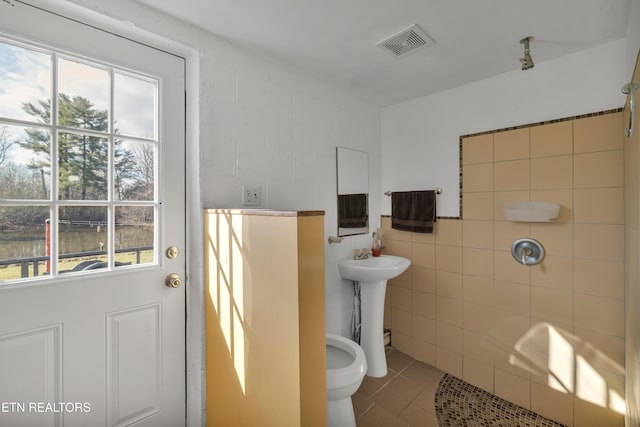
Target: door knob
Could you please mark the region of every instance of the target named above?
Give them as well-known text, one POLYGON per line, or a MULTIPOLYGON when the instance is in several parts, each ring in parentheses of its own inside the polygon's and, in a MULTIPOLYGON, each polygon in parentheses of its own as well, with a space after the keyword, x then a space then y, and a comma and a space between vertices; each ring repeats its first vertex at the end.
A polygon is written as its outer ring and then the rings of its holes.
POLYGON ((174 273, 168 274, 165 279, 165 285, 168 287, 172 288, 176 288, 180 287, 182 283, 181 279, 177 274, 174 273))

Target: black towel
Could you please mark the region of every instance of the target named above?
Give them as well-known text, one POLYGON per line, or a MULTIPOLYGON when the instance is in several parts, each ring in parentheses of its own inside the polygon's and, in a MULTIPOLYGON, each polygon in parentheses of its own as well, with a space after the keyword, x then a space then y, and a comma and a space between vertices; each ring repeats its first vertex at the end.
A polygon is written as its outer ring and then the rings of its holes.
POLYGON ((433 225, 436 221, 436 193, 431 189, 426 191, 418 191, 392 192, 392 228, 400 230, 422 233, 433 233, 433 225))
POLYGON ((367 196, 366 192, 361 194, 356 194, 338 195, 338 208, 339 228, 359 228, 366 227, 368 218, 367 201, 367 196))

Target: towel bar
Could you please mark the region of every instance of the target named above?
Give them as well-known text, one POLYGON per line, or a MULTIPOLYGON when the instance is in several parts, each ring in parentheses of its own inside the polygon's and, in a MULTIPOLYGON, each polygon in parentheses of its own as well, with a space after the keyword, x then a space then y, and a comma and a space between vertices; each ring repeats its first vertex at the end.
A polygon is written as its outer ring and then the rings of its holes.
MULTIPOLYGON (((440 188, 436 188, 435 191, 436 194, 440 194, 444 191, 440 188)), ((387 196, 391 196, 392 192, 390 191, 386 191, 384 194, 387 196)))

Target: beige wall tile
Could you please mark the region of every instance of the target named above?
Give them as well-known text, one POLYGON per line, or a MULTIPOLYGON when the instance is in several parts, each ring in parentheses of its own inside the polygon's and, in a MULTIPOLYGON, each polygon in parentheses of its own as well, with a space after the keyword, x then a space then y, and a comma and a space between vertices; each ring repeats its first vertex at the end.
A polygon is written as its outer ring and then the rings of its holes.
POLYGON ((412 291, 408 289, 400 288, 402 287, 392 286, 391 289, 391 294, 392 308, 397 308, 408 312, 412 312, 412 291))
POLYGON ((494 163, 494 180, 493 187, 495 191, 510 191, 529 190, 530 184, 529 159, 525 160, 517 160, 500 162, 494 163))
POLYGON ((519 191, 497 192, 494 193, 494 220, 499 221, 506 221, 506 220, 503 214, 503 210, 505 206, 511 203, 518 202, 524 202, 529 201, 530 195, 528 189, 525 191, 519 191))
POLYGON ((530 404, 530 382, 512 374, 496 368, 495 373, 495 395, 501 397, 517 404, 525 408, 530 409, 531 405, 530 404))
POLYGON ((385 302, 384 310, 383 327, 383 328, 388 329, 392 329, 392 309, 389 303, 388 305, 386 300, 385 302))
POLYGON ((496 370, 498 369, 512 374, 528 381, 531 381, 531 362, 526 358, 524 353, 515 349, 515 342, 509 342, 505 343, 496 338, 494 341, 494 366, 496 370))
POLYGON ((473 358, 463 357, 463 380, 493 394, 494 380, 494 372, 493 365, 472 359, 473 358))
POLYGON ((574 331, 577 343, 575 347, 584 353, 585 348, 592 350, 589 355, 593 356, 604 356, 598 365, 610 372, 621 373, 625 364, 625 348, 624 339, 620 337, 616 337, 606 334, 586 329, 577 326, 574 331), (597 350, 595 354, 593 351, 597 350))
POLYGON ((392 337, 393 347, 397 350, 402 352, 408 355, 413 355, 413 341, 410 334, 405 333, 398 331, 394 328, 392 332, 392 337))
POLYGON ((560 257, 552 255, 546 255, 542 262, 536 265, 530 267, 531 275, 531 285, 554 289, 560 291, 572 292, 573 274, 573 259, 569 257, 560 257))
POLYGON ((393 334, 400 333, 405 334, 410 337, 412 333, 412 314, 409 312, 395 308, 392 308, 392 318, 393 334))
POLYGON ((442 270, 461 273, 462 271, 462 247, 456 246, 436 245, 436 270, 442 270))
POLYGON ((413 339, 416 339, 434 344, 436 344, 436 323, 435 319, 423 317, 419 315, 413 314, 413 323, 412 327, 413 331, 413 339))
POLYGON ((487 307, 464 302, 463 305, 464 314, 463 323, 463 329, 466 331, 472 331, 482 335, 493 335, 493 325, 494 321, 493 316, 494 311, 492 307, 487 307))
POLYGON ((574 224, 574 236, 575 256, 579 258, 598 259, 603 260, 620 261, 624 261, 624 225, 588 224, 574 224))
POLYGON ((462 299, 462 275, 459 273, 454 273, 441 270, 436 270, 436 295, 456 299, 462 299))
POLYGON ((526 285, 515 283, 496 280, 494 284, 494 305, 496 310, 529 316, 530 312, 530 287, 526 285))
POLYGON ((587 189, 576 189, 574 193, 574 222, 579 223, 624 224, 624 192, 622 187, 613 187, 611 188, 587 189))
POLYGON ((392 229, 390 224, 388 230, 385 230, 385 240, 399 241, 406 242, 410 242, 412 233, 407 231, 401 230, 392 229))
POLYGON ((619 427, 624 427, 624 414, 619 413, 607 408, 591 403, 588 401, 576 397, 574 400, 574 426, 596 426, 619 427))
POLYGON ((545 249, 545 253, 549 255, 555 255, 567 257, 573 255, 573 238, 572 240, 573 231, 572 224, 550 223, 531 223, 531 237, 541 243, 545 249))
POLYGON ((573 156, 558 156, 556 157, 548 157, 533 159, 531 161, 531 190, 558 189, 565 189, 573 187, 573 156))
POLYGON ((381 216, 381 228, 382 228, 385 235, 391 230, 391 220, 390 216, 381 216))
POLYGON ((557 218, 552 221, 558 223, 568 223, 572 221, 573 215, 573 189, 565 189, 563 190, 539 190, 531 191, 530 196, 531 201, 538 201, 560 204, 560 211, 557 218))
POLYGON ((513 130, 494 133, 494 162, 519 159, 529 159, 529 128, 526 127, 513 130))
POLYGON ((623 159, 622 150, 616 150, 592 153, 574 155, 574 184, 575 188, 590 188, 613 187, 618 187, 623 185, 623 159))
MULTIPOLYGON (((413 351, 414 353, 414 357, 418 360, 431 365, 432 366, 436 366, 436 348, 435 344, 422 341, 417 339, 413 339, 412 344, 413 351)), ((393 335, 392 337, 392 342, 395 348, 395 343, 393 343, 393 335)))
POLYGON ((462 223, 462 245, 466 247, 493 249, 493 221, 465 220, 462 223))
POLYGON ((435 244, 436 235, 436 231, 435 228, 433 233, 418 233, 414 232, 410 233, 411 237, 411 241, 415 243, 431 244, 435 244))
POLYGON ((468 275, 479 276, 493 278, 493 259, 494 251, 490 249, 465 248, 463 250, 463 274, 468 275))
POLYGON ((408 289, 412 289, 413 278, 413 271, 416 267, 410 266, 407 270, 398 276, 390 280, 389 283, 394 287, 400 287, 408 289))
POLYGON ((611 335, 615 337, 624 337, 624 305, 623 301, 595 296, 580 294, 575 294, 574 299, 574 319, 575 327, 579 327, 598 332, 611 335))
POLYGON ((573 425, 573 395, 562 391, 562 392, 545 385, 533 383, 531 390, 531 410, 548 418, 568 426, 573 425))
POLYGON ((489 308, 493 307, 493 278, 463 275, 463 301, 484 306, 489 308))
POLYGON ((526 267, 517 262, 512 256, 510 252, 495 251, 494 256, 494 275, 495 279, 505 282, 510 282, 524 284, 529 284, 529 267, 526 267))
POLYGON ((464 192, 480 192, 493 191, 493 163, 486 163, 488 164, 467 165, 463 165, 462 188, 464 192))
POLYGON ((494 341, 492 336, 486 335, 482 335, 472 331, 463 330, 463 352, 464 356, 486 363, 493 364, 494 341))
POLYGON ((435 293, 435 269, 414 266, 409 268, 412 270, 412 289, 418 291, 431 293, 435 293))
MULTIPOLYGON (((531 326, 531 321, 529 315, 520 315, 513 312, 508 312, 495 310, 495 331, 494 333, 496 341, 512 346, 516 346, 526 335, 531 326)), ((515 347, 512 351, 516 351, 515 347)))
POLYGON ((462 244, 462 221, 455 219, 439 219, 435 225, 435 233, 436 244, 452 245, 459 246, 462 244))
POLYGON ((450 325, 442 322, 438 322, 436 331, 437 335, 437 346, 458 354, 462 354, 463 345, 462 328, 450 325))
POLYGON ((543 288, 542 287, 531 287, 531 315, 537 319, 552 323, 556 322, 571 323, 573 319, 573 294, 569 291, 560 291, 553 289, 543 288))
POLYGON ((412 249, 412 253, 410 258, 412 262, 412 265, 420 267, 433 268, 435 267, 435 245, 430 244, 412 243, 411 245, 412 249))
POLYGON ((462 377, 462 355, 457 353, 452 352, 438 347, 436 351, 436 367, 459 378, 462 377))
POLYGON ((462 141, 462 165, 493 162, 493 134, 486 134, 464 138, 462 141))
POLYGON ((388 253, 395 255, 404 257, 412 260, 412 250, 410 241, 397 241, 395 240, 391 242, 391 251, 385 250, 388 253))
POLYGON ((497 221, 494 224, 494 249, 502 251, 510 251, 512 243, 517 239, 530 236, 530 224, 525 222, 497 221))
POLYGON ((611 298, 620 299, 624 298, 624 262, 601 261, 597 260, 575 259, 574 279, 575 277, 574 286, 576 292, 611 298))
POLYGON ((623 144, 623 130, 622 113, 617 112, 612 114, 601 115, 574 120, 574 152, 579 153, 610 150, 615 149, 621 149, 623 144))
POLYGON ((462 216, 464 220, 493 220, 493 192, 479 192, 475 193, 463 192, 462 211, 462 216))
POLYGON ((417 291, 412 291, 412 305, 410 311, 415 315, 419 315, 428 318, 437 319, 436 314, 436 298, 434 294, 421 292, 417 291))
POLYGON ((571 120, 531 127, 530 131, 531 143, 531 158, 565 155, 572 155, 573 145, 573 128, 571 120))
POLYGON ((438 322, 443 322, 453 326, 462 326, 463 309, 461 300, 436 296, 436 318, 438 322))

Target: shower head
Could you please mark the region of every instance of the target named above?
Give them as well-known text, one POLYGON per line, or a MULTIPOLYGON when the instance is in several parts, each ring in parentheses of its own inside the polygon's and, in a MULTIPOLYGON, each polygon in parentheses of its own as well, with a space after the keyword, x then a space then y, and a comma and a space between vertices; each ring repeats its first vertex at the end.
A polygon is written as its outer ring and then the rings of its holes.
POLYGON ((533 39, 533 36, 529 36, 520 40, 520 43, 524 45, 524 57, 519 59, 522 65, 522 71, 527 70, 534 67, 534 63, 532 58, 530 54, 529 42, 533 39))

